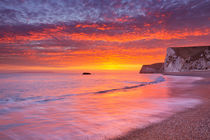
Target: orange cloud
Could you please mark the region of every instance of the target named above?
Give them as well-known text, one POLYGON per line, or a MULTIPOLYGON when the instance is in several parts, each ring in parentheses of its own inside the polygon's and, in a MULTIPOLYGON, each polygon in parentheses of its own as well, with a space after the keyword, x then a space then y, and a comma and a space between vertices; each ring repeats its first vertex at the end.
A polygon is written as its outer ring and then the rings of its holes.
POLYGON ((74 27, 79 28, 92 28, 100 30, 104 30, 102 31, 107 30, 113 29, 113 27, 109 27, 105 24, 100 25, 96 24, 78 24, 74 27))
MULTIPOLYGON (((127 32, 120 34, 116 34, 116 33, 112 35, 107 34, 106 32, 102 33, 94 32, 96 33, 69 33, 64 31, 65 27, 66 26, 57 26, 56 28, 44 29, 43 31, 39 32, 29 32, 29 36, 14 35, 9 33, 5 35, 7 37, 4 37, 0 38, 0 43, 15 43, 19 42, 20 43, 24 43, 28 41, 36 41, 53 39, 57 39, 61 38, 62 41, 62 39, 81 40, 95 41, 116 42, 128 42, 142 40, 149 40, 156 39, 160 40, 181 39, 185 39, 186 37, 193 36, 201 36, 210 34, 210 29, 208 28, 204 29, 200 29, 190 30, 186 29, 174 31, 170 31, 165 29, 156 30, 152 31, 152 29, 150 29, 151 24, 145 24, 145 29, 141 29, 136 27, 133 30, 133 32, 127 32)), ((78 28, 93 28, 98 29, 103 31, 115 28, 105 25, 92 24, 82 25, 84 24, 79 24, 75 26, 78 28)))
POLYGON ((0 38, 0 43, 22 43, 20 42, 25 43, 27 41, 35 41, 44 40, 52 38, 52 36, 64 36, 61 34, 61 30, 62 31, 64 27, 60 26, 55 27, 57 28, 45 29, 43 31, 39 32, 29 32, 29 35, 25 36, 21 35, 13 35, 12 33, 8 33, 4 36, 7 36, 5 37, 0 38))
POLYGON ((200 30, 190 31, 185 30, 183 31, 172 31, 172 32, 164 30, 153 32, 155 33, 145 32, 141 34, 137 32, 131 33, 125 33, 121 35, 116 35, 110 36, 112 35, 98 34, 91 34, 91 35, 83 33, 78 34, 78 33, 71 34, 71 39, 76 40, 81 40, 98 41, 116 42, 126 42, 142 40, 147 40, 158 39, 162 40, 179 39, 184 39, 189 36, 200 36, 207 35, 210 33, 210 29, 206 29, 201 31, 200 30))

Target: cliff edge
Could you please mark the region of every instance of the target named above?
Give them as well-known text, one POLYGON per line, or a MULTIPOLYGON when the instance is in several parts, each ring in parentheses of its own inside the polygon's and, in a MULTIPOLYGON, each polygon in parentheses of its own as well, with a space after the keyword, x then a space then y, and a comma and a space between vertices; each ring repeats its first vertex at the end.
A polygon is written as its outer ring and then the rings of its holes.
POLYGON ((164 64, 164 72, 181 72, 200 71, 206 71, 210 70, 210 46, 202 46, 198 47, 175 47, 169 48, 167 49, 167 53, 164 64))
POLYGON ((172 47, 167 49, 167 53, 166 55, 165 62, 163 63, 159 63, 148 65, 143 65, 140 71, 140 73, 161 73, 180 72, 185 72, 204 71, 210 71, 210 46, 201 46, 197 47, 172 47))
POLYGON ((154 63, 156 64, 147 65, 143 65, 140 71, 140 73, 162 73, 163 72, 163 68, 164 64, 162 63, 154 63))

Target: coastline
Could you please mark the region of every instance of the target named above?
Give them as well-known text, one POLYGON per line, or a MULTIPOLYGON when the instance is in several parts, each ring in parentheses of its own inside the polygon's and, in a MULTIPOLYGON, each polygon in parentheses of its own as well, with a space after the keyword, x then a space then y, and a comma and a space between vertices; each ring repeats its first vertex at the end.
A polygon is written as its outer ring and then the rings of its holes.
POLYGON ((194 76, 199 77, 210 78, 210 71, 196 71, 192 72, 167 72, 163 73, 163 75, 167 75, 178 76, 194 76))
POLYGON ((193 95, 198 96, 203 102, 199 105, 193 108, 185 110, 186 111, 179 112, 173 115, 167 119, 161 122, 153 124, 144 128, 141 128, 132 130, 126 134, 114 138, 111 140, 168 140, 175 139, 184 140, 188 139, 193 140, 203 140, 210 139, 210 94, 207 92, 210 91, 210 73, 209 71, 207 72, 199 72, 177 73, 166 73, 163 75, 182 76, 190 76, 203 77, 203 79, 198 81, 194 82, 193 91, 193 95))

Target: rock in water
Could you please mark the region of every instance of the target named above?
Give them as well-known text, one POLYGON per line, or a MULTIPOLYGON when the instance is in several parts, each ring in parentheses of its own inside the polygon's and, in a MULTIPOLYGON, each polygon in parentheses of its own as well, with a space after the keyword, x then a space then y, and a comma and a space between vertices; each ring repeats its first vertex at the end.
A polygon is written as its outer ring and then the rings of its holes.
POLYGON ((87 72, 83 72, 82 75, 91 75, 91 73, 87 72))
POLYGON ((210 70, 210 46, 202 46, 200 47, 178 47, 168 48, 167 51, 167 55, 165 59, 164 68, 164 72, 180 72, 199 71, 205 71, 210 70))
POLYGON ((154 63, 156 64, 147 65, 143 65, 140 71, 140 73, 162 73, 163 71, 163 65, 165 64, 161 63, 154 63))

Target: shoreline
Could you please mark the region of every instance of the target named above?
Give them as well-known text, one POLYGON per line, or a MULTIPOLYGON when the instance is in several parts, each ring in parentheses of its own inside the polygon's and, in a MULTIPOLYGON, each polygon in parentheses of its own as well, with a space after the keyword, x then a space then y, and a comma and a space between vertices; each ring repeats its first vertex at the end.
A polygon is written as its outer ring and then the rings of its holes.
POLYGON ((147 127, 138 129, 132 130, 125 135, 120 136, 112 139, 113 140, 166 140, 179 139, 187 140, 185 139, 198 140, 205 140, 210 139, 210 117, 209 106, 210 104, 202 103, 202 104, 197 106, 197 107, 189 109, 185 111, 177 113, 173 115, 167 119, 162 121, 163 122, 153 124, 147 127))
POLYGON ((192 72, 188 73, 168 73, 163 75, 182 76, 190 76, 203 77, 203 79, 199 80, 192 84, 196 85, 193 88, 194 92, 193 95, 199 95, 202 101, 202 103, 193 108, 188 109, 177 113, 173 115, 165 120, 161 121, 162 122, 152 124, 144 128, 140 128, 134 129, 125 134, 118 136, 114 138, 111 138, 111 140, 170 140, 175 139, 184 140, 188 139, 193 140, 203 140, 210 139, 210 94, 208 94, 208 91, 210 91, 210 72, 192 72))
POLYGON ((202 77, 206 77, 206 78, 210 77, 210 71, 194 71, 192 72, 173 72, 161 73, 164 75, 181 76, 189 76, 202 77))

